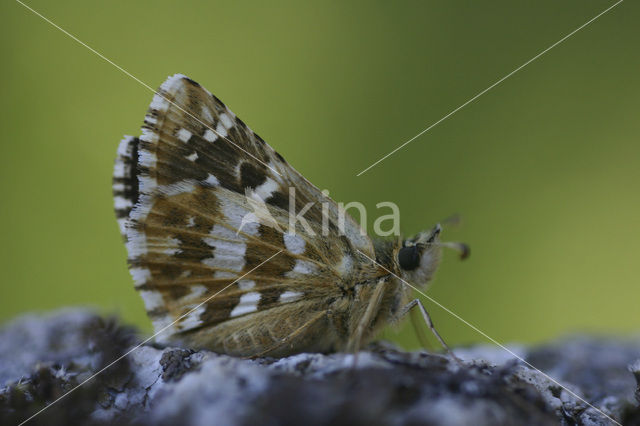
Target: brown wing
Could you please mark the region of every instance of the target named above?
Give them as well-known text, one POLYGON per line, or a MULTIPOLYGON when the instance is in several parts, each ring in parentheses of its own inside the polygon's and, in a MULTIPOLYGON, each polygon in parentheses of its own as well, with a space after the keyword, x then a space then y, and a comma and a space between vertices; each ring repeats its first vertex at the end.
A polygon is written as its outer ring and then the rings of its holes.
POLYGON ((171 76, 160 88, 148 109, 141 138, 126 137, 121 143, 114 173, 114 194, 116 198, 116 212, 123 225, 129 257, 130 269, 156 330, 167 329, 158 339, 192 335, 190 342, 225 352, 247 344, 237 343, 239 328, 257 320, 262 321, 263 347, 275 330, 293 331, 326 307, 326 301, 340 294, 340 283, 357 275, 362 264, 358 250, 374 257, 372 243, 348 215, 341 230, 338 206, 304 178, 214 96, 198 84, 183 75, 171 76), (289 229, 289 204, 298 213, 306 208, 304 216, 308 227, 297 224, 295 231, 289 229), (298 312, 298 318, 286 327, 275 323, 288 308, 298 312), (323 203, 329 212, 323 233, 323 203), (231 284, 229 288, 202 305, 198 305, 231 284), (258 265, 281 250, 272 260, 254 270, 258 265))

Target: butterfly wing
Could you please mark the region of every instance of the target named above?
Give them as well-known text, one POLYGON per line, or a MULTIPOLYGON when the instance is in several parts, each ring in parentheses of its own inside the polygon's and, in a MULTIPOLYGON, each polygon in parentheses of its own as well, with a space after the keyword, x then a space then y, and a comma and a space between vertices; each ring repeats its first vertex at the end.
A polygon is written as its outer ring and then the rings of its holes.
POLYGON ((288 164, 285 160, 239 119, 219 100, 200 85, 180 74, 167 79, 156 93, 147 113, 140 138, 125 137, 120 145, 114 173, 114 191, 116 212, 126 241, 130 270, 157 332, 163 330, 157 340, 181 339, 191 345, 239 355, 252 355, 267 352, 285 338, 304 349, 322 350, 331 344, 331 335, 308 341, 312 330, 325 328, 327 304, 341 293, 341 284, 358 275, 362 259, 358 250, 373 258, 374 250, 370 239, 361 233, 357 223, 288 164), (295 233, 290 227, 290 210, 303 219, 294 221, 295 233))

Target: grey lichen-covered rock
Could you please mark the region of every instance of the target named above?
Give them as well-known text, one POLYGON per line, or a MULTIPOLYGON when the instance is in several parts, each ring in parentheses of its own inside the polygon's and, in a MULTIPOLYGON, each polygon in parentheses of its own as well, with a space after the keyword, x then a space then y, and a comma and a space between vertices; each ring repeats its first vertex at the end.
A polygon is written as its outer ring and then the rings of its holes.
POLYGON ((640 377, 640 339, 630 340, 575 337, 540 347, 510 346, 510 350, 547 373, 549 377, 519 361, 502 349, 491 346, 459 348, 455 351, 464 361, 460 364, 446 356, 421 352, 405 352, 381 343, 357 354, 301 354, 287 358, 247 360, 182 348, 162 348, 147 344, 132 351, 140 340, 133 329, 119 326, 115 320, 102 318, 86 311, 71 310, 43 317, 31 316, 22 317, 5 326, 0 333, 0 423, 16 425, 48 407, 29 420, 29 424, 249 425, 348 424, 385 425, 513 425, 570 424, 601 425, 612 424, 611 420, 575 396, 581 396, 622 424, 640 424, 636 378, 640 377), (576 394, 555 383, 553 378, 576 394), (111 363, 129 352, 120 362, 111 363))

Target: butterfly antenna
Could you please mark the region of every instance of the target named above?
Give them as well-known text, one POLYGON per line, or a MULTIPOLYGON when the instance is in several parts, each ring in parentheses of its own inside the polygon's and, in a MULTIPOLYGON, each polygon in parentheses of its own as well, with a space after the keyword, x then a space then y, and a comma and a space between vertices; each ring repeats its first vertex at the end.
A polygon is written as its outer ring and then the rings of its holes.
POLYGON ((458 252, 460 260, 463 260, 469 257, 470 253, 470 248, 467 244, 458 242, 438 242, 437 245, 447 248, 452 249, 458 252))
POLYGON ((440 224, 444 226, 445 227, 459 227, 462 223, 462 218, 460 214, 456 213, 455 213, 440 221, 440 224))

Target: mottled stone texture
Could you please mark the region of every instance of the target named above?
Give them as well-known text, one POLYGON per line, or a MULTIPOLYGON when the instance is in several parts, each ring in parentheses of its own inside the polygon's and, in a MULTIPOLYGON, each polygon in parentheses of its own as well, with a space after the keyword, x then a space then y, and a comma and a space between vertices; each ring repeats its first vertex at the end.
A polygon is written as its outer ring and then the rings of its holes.
MULTIPOLYGON (((518 361, 502 349, 491 346, 459 347, 455 352, 465 360, 462 365, 445 356, 420 352, 403 352, 385 344, 374 345, 355 356, 348 354, 302 354, 282 359, 243 360, 209 352, 145 344, 32 419, 28 424, 251 425, 482 425, 613 424, 610 420, 537 371, 518 361)), ((18 424, 127 352, 141 341, 135 330, 83 310, 69 310, 45 316, 25 316, 5 325, 0 332, 0 420, 3 425, 18 424)), ((640 376, 640 339, 622 339, 576 336, 538 347, 510 346, 512 350, 623 424, 640 424, 637 384, 634 375, 640 376)))

